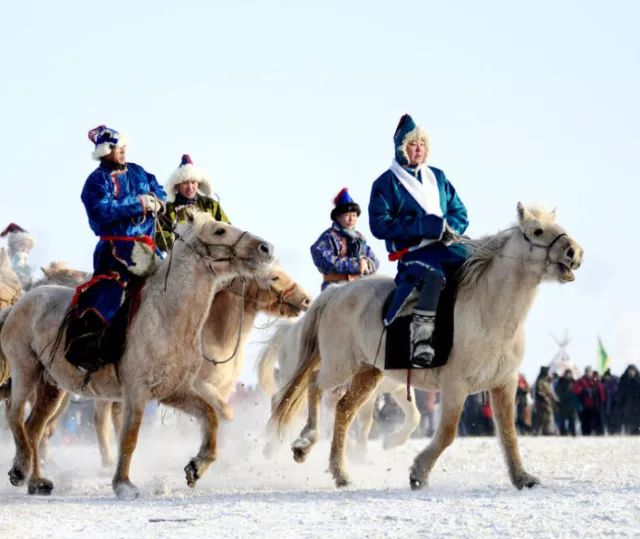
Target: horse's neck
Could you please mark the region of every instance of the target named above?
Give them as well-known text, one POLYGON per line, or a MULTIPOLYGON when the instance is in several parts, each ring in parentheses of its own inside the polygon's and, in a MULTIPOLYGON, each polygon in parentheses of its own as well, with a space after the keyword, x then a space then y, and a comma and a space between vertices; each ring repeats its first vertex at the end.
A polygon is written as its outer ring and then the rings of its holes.
POLYGON ((213 300, 203 332, 203 344, 217 353, 232 352, 240 338, 239 349, 244 344, 250 332, 258 312, 254 305, 242 297, 222 289, 213 300))
POLYGON ((542 265, 536 262, 528 263, 523 261, 521 252, 514 247, 515 241, 510 239, 503 248, 501 255, 497 255, 491 262, 485 274, 480 278, 467 298, 469 303, 468 308, 479 315, 481 327, 488 333, 498 333, 504 337, 512 337, 523 324, 537 294, 538 287, 541 281, 542 265))
POLYGON ((203 325, 208 312, 220 278, 210 271, 193 256, 187 255, 173 261, 165 292, 165 282, 166 262, 161 266, 160 270, 150 278, 147 285, 143 291, 141 310, 145 301, 152 301, 157 314, 164 323, 164 332, 177 335, 182 340, 186 338, 193 341, 198 348, 203 325))

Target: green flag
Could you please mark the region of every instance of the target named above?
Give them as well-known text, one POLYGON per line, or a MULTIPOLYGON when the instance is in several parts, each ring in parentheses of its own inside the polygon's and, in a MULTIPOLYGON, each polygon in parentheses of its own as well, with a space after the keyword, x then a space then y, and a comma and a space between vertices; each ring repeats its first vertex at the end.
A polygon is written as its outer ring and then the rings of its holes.
POLYGON ((599 373, 602 374, 610 367, 611 359, 607 353, 605 349, 599 336, 598 337, 598 355, 599 373))

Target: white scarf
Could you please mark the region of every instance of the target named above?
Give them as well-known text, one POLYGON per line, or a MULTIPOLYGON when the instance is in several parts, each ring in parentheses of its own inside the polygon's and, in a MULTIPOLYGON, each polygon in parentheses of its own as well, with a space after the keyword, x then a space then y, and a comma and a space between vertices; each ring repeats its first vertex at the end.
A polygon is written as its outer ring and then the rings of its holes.
POLYGON ((434 174, 425 163, 419 169, 423 181, 421 182, 415 177, 409 173, 394 159, 391 165, 390 169, 403 186, 415 200, 425 211, 429 215, 443 216, 440 201, 440 195, 436 178, 434 174))

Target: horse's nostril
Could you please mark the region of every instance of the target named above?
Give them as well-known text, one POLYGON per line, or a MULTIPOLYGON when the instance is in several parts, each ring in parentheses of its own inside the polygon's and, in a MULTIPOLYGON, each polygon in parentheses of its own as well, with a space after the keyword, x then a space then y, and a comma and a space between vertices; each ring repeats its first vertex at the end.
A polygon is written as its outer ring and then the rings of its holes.
POLYGON ((270 244, 266 243, 261 243, 258 248, 259 251, 264 254, 271 255, 272 251, 272 247, 270 244))
POLYGON ((572 259, 575 255, 575 250, 573 248, 569 248, 566 253, 568 257, 572 259))

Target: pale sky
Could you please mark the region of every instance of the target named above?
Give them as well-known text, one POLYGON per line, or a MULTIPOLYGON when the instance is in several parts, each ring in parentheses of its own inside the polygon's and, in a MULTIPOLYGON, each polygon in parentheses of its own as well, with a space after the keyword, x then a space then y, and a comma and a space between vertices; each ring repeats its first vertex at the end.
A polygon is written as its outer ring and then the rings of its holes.
MULTIPOLYGON (((469 208, 471 236, 495 232, 514 221, 517 201, 558 207, 559 221, 585 249, 585 260, 574 284, 542 286, 527 323, 527 345, 523 370, 531 379, 558 349, 549 335, 568 329, 573 339, 567 351, 580 367, 595 363, 596 335, 600 334, 618 372, 640 356, 640 288, 636 275, 640 260, 634 228, 638 201, 639 110, 640 6, 637 2, 554 1, 364 2, 87 2, 5 2, 0 12, 4 24, 0 39, 0 149, 3 165, 0 227, 13 220, 36 235, 39 244, 30 256, 34 268, 57 259, 89 271, 95 242, 79 197, 85 179, 95 167, 86 133, 101 122, 129 135, 128 158, 155 174, 163 184, 186 152, 210 173, 211 181, 233 223, 272 241, 284 268, 315 295, 321 280, 309 257, 309 246, 328 225, 334 193, 346 185, 364 210, 358 229, 367 235, 380 258, 386 258, 383 243, 371 238, 366 212, 371 184, 392 162, 392 134, 401 115, 408 111, 433 139, 429 163, 443 169, 469 208)), ((381 272, 394 276, 395 265, 385 262, 381 272)), ((254 379, 250 360, 243 378, 254 379)))

